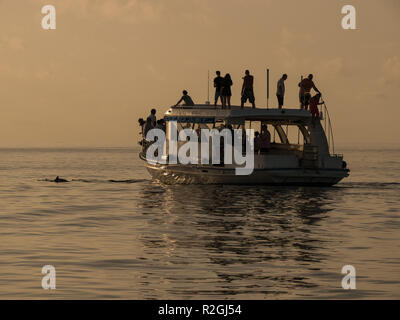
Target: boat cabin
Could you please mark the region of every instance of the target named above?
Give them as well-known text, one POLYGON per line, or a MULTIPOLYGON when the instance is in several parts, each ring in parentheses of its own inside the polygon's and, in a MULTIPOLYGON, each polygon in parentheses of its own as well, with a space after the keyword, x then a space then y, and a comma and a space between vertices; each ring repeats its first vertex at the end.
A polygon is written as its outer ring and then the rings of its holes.
MULTIPOLYGON (((335 158, 341 158, 341 155, 331 154, 330 149, 333 151, 333 138, 332 129, 329 122, 323 120, 322 111, 320 118, 313 123, 310 112, 306 110, 296 109, 278 109, 254 108, 233 106, 229 109, 223 109, 209 105, 197 105, 193 106, 175 106, 170 108, 165 114, 165 118, 167 126, 166 136, 169 137, 170 121, 176 121, 178 126, 178 131, 183 129, 190 128, 199 132, 202 129, 211 129, 216 128, 221 130, 226 128, 239 129, 245 130, 250 128, 261 133, 261 127, 266 125, 271 136, 271 143, 268 152, 268 157, 275 155, 279 155, 281 160, 285 154, 295 157, 297 161, 301 161, 303 166, 318 167, 330 161, 335 158), (325 123, 324 128, 321 123, 325 123), (328 138, 326 133, 328 130, 328 138)), ((254 155, 262 156, 261 151, 254 155)))

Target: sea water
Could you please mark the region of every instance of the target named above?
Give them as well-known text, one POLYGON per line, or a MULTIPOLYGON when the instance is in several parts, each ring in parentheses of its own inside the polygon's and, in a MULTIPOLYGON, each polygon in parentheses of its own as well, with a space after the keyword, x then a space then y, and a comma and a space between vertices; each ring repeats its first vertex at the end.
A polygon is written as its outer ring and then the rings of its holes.
POLYGON ((139 148, 112 148, 82 149, 0 149, 0 298, 43 299, 233 299, 400 298, 400 149, 381 150, 349 148, 341 150, 351 170, 350 176, 334 187, 295 187, 200 185, 163 185, 152 181, 138 155, 139 148), (343 290, 341 283, 344 276, 341 272, 344 265, 353 265, 356 271, 356 290, 343 290), (47 264, 55 267, 56 290, 42 289, 42 268, 47 264), (58 184, 50 181, 58 176, 72 182, 58 184))

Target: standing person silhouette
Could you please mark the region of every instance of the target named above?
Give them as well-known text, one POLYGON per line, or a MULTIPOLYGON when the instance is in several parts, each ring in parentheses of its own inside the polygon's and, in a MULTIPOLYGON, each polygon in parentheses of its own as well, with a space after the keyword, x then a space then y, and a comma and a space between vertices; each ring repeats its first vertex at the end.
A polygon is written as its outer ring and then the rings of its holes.
POLYGON ((287 74, 283 74, 283 75, 279 81, 277 83, 277 91, 276 93, 278 101, 278 108, 281 109, 284 103, 285 87, 284 81, 287 79, 287 74))
POLYGON ((227 73, 224 78, 223 86, 221 91, 222 99, 222 107, 223 109, 226 107, 230 108, 231 106, 230 102, 232 94, 231 90, 231 86, 233 85, 230 74, 228 73, 227 73))
POLYGON ((243 78, 243 82, 241 94, 241 108, 245 107, 244 106, 244 104, 248 99, 250 103, 251 103, 253 108, 255 108, 255 100, 253 88, 254 81, 254 77, 250 74, 249 70, 245 70, 245 75, 243 78))
POLYGON ((299 95, 300 99, 301 109, 305 109, 308 110, 309 102, 310 104, 311 95, 311 91, 312 87, 316 92, 321 93, 316 87, 313 81, 312 82, 313 76, 314 75, 310 74, 309 74, 307 78, 305 78, 300 82, 298 86, 300 87, 300 93, 299 95))
POLYGON ((155 127, 157 122, 156 115, 156 109, 152 108, 154 109, 151 109, 151 114, 149 116, 150 120, 151 118, 151 123, 153 127, 155 127))
POLYGON ((220 71, 216 71, 217 78, 216 76, 214 79, 214 86, 216 91, 215 92, 215 101, 214 105, 216 106, 219 98, 221 99, 221 104, 222 102, 221 90, 224 82, 224 78, 220 76, 220 71))

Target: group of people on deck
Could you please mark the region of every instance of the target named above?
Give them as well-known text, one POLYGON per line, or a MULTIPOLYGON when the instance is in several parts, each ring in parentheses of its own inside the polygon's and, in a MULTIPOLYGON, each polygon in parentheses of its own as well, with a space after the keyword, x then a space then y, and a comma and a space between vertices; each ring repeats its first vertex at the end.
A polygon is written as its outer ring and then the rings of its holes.
POLYGON ((157 120, 156 115, 156 109, 152 109, 150 115, 146 118, 146 122, 142 117, 138 119, 139 126, 141 127, 141 135, 146 136, 149 131, 154 128, 163 130, 165 133, 166 129, 166 124, 164 119, 161 119, 157 120))
MULTIPOLYGON (((310 110, 310 112, 315 119, 319 117, 318 105, 324 104, 320 103, 321 93, 315 85, 313 81, 313 75, 309 74, 306 78, 302 79, 298 85, 300 89, 299 91, 300 109, 310 110), (311 97, 311 89, 313 89, 318 93, 311 97)), ((220 71, 216 71, 216 76, 213 81, 215 90, 214 105, 217 106, 219 100, 221 101, 222 109, 231 108, 231 103, 233 80, 228 72, 223 78, 220 71)), ((243 82, 241 92, 241 107, 242 109, 247 101, 251 103, 253 108, 255 108, 254 83, 254 76, 251 75, 249 70, 246 70, 243 78, 243 82)), ((285 82, 288 78, 288 74, 283 74, 277 83, 277 89, 276 94, 278 102, 278 108, 282 108, 284 104, 285 88, 285 82)), ((181 98, 174 106, 178 106, 182 101, 184 106, 194 106, 195 104, 185 89, 181 98)))
MULTIPOLYGON (((217 77, 214 78, 215 96, 214 105, 216 106, 218 102, 218 99, 220 99, 222 104, 222 109, 229 108, 231 107, 231 102, 230 104, 232 93, 231 88, 233 84, 231 77, 229 73, 226 74, 225 77, 221 77, 220 71, 216 71, 217 77)), ((241 94, 241 108, 243 108, 245 102, 249 101, 252 105, 253 108, 255 108, 255 100, 253 87, 254 81, 254 77, 251 75, 249 70, 246 70, 243 79, 242 89, 241 94)))
MULTIPOLYGON (((231 107, 231 99, 232 93, 231 88, 233 84, 232 78, 228 72, 223 78, 220 71, 216 71, 216 75, 218 75, 214 78, 215 96, 215 100, 214 105, 216 106, 220 98, 222 105, 222 109, 229 108, 231 107)), ((243 82, 241 94, 241 108, 243 108, 245 103, 248 101, 251 103, 253 108, 255 108, 255 100, 253 86, 254 78, 247 69, 243 78, 243 82)), ((183 102, 183 106, 193 106, 195 105, 192 98, 188 94, 187 90, 183 90, 183 95, 179 101, 174 105, 177 106, 183 102)))
MULTIPOLYGON (((308 106, 314 122, 315 119, 319 117, 319 113, 318 106, 324 104, 324 102, 320 102, 321 94, 319 90, 315 85, 313 81, 313 75, 309 73, 308 77, 301 80, 298 85, 300 88, 299 92, 300 108, 303 109, 308 110, 308 106), (318 93, 313 96, 311 96, 311 89, 313 89, 318 93)), ((283 74, 281 78, 277 81, 277 90, 276 94, 278 102, 278 108, 282 108, 284 103, 285 87, 285 81, 288 77, 287 74, 283 74)))
POLYGON ((261 134, 257 131, 255 132, 254 137, 254 150, 257 154, 259 151, 263 153, 268 152, 268 151, 271 146, 271 135, 269 131, 268 130, 267 125, 262 125, 261 130, 261 134))
MULTIPOLYGON (((321 97, 321 93, 315 85, 313 81, 313 75, 309 74, 308 76, 300 81, 298 85, 300 89, 299 91, 300 109, 309 110, 312 116, 313 124, 315 124, 315 119, 319 118, 319 113, 318 106, 325 103, 320 101, 321 97), (310 90, 313 89, 316 93, 313 97, 310 90)), ((231 108, 231 101, 233 80, 228 72, 223 78, 220 71, 216 71, 216 76, 214 79, 215 94, 214 105, 217 106, 219 98, 222 105, 222 109, 231 108)), ((246 70, 243 78, 243 82, 241 92, 241 108, 243 108, 245 103, 248 101, 252 104, 252 108, 255 108, 254 83, 254 76, 251 75, 249 70, 246 70)), ((152 109, 150 114, 145 121, 142 117, 138 121, 142 129, 142 133, 146 136, 147 132, 153 128, 157 128, 165 131, 166 124, 164 119, 157 120, 155 115, 157 110, 152 109)), ((255 145, 256 150, 268 149, 270 142, 265 142, 270 139, 270 135, 266 126, 262 126, 261 133, 256 132, 255 145), (260 147, 256 147, 259 143, 260 147)), ((288 78, 288 74, 283 74, 277 83, 277 89, 276 94, 278 102, 278 108, 281 110, 284 104, 285 88, 285 82, 288 78)), ((183 106, 195 106, 195 103, 186 90, 183 90, 183 95, 175 105, 176 106, 183 102, 183 106)))
MULTIPOLYGON (((310 74, 307 78, 302 79, 298 85, 300 88, 299 96, 301 109, 307 110, 310 105, 310 111, 314 118, 319 116, 318 105, 323 104, 319 102, 321 96, 321 92, 316 87, 312 80, 314 75, 310 74), (317 93, 315 96, 311 97, 311 89, 314 89, 317 93)), ((231 88, 233 84, 231 77, 229 73, 222 77, 220 71, 216 71, 216 77, 214 78, 215 96, 214 105, 217 106, 218 100, 220 98, 222 105, 222 109, 231 107, 230 101, 232 95, 231 88)), ((250 71, 246 69, 241 92, 241 108, 243 108, 245 102, 249 101, 255 109, 255 101, 253 85, 254 85, 254 77, 250 75, 250 71)), ((276 94, 278 102, 278 108, 282 108, 284 103, 285 89, 285 82, 288 78, 288 74, 283 74, 277 83, 277 90, 276 94)))

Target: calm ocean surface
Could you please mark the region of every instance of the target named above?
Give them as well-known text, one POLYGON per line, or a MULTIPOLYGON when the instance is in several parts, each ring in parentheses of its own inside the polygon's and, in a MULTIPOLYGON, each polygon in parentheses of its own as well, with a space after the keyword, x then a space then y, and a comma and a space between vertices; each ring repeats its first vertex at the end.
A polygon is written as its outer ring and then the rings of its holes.
POLYGON ((0 298, 71 299, 209 299, 376 298, 400 298, 400 150, 370 150, 342 149, 352 175, 334 188, 315 187, 219 186, 185 185, 165 186, 152 182, 135 148, 128 149, 0 149, 0 298), (357 290, 343 290, 341 269, 346 264, 354 265, 357 273, 357 290), (41 269, 45 264, 56 267, 56 290, 43 290, 41 269), (58 184, 45 180, 58 176, 74 181, 58 184))

